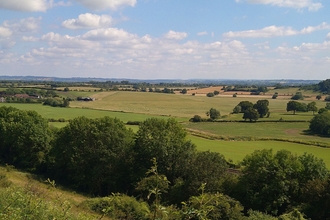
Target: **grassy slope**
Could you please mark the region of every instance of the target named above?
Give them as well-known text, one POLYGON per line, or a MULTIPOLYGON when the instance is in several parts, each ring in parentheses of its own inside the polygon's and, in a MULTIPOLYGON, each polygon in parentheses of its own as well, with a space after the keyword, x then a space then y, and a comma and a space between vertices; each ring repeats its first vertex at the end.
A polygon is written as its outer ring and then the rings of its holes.
MULTIPOLYGON (((39 181, 32 177, 32 175, 28 173, 19 171, 12 169, 8 172, 7 172, 5 167, 0 166, 0 174, 5 174, 10 182, 12 182, 11 187, 16 187, 24 189, 24 191, 28 191, 34 194, 40 199, 45 202, 49 202, 50 205, 58 207, 70 205, 71 206, 70 213, 77 216, 81 214, 87 216, 87 219, 99 219, 100 215, 94 213, 88 212, 80 207, 79 209, 79 204, 90 198, 83 195, 70 191, 64 189, 60 187, 53 188, 50 184, 44 182, 43 178, 39 181)), ((0 192, 5 189, 0 187, 0 192)), ((108 219, 104 217, 103 219, 108 219)))

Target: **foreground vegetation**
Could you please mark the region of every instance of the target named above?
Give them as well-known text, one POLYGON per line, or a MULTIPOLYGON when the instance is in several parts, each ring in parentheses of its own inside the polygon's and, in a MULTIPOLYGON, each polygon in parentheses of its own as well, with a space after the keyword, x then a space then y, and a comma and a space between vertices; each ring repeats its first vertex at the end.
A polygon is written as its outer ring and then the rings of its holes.
MULTIPOLYGON (((273 216, 280 219, 290 216, 306 217, 314 219, 324 219, 330 217, 326 207, 330 199, 326 193, 330 185, 329 172, 324 162, 311 154, 294 154, 286 150, 273 151, 264 149, 249 154, 238 164, 234 164, 219 153, 207 151, 197 151, 196 146, 187 139, 187 134, 181 125, 174 119, 165 119, 149 118, 141 123, 136 133, 126 127, 124 123, 118 119, 107 117, 92 119, 85 117, 78 117, 70 121, 65 127, 57 129, 49 127, 46 120, 34 111, 25 111, 3 106, 0 110, 0 157, 1 162, 48 177, 48 183, 54 186, 53 179, 74 190, 103 198, 94 198, 84 201, 79 205, 104 216, 117 219, 253 219, 257 215, 269 218, 273 216)), ((8 189, 2 190, 4 197, 13 194, 12 201, 6 199, 2 206, 5 214, 17 209, 19 214, 30 218, 29 213, 37 218, 45 214, 37 209, 32 212, 31 207, 18 205, 18 209, 14 205, 18 200, 24 203, 30 200, 33 207, 43 207, 44 203, 25 191, 16 190, 18 194, 14 194, 10 185, 8 189)), ((59 208, 60 214, 69 216, 68 207, 63 204, 59 208)), ((50 212, 46 205, 42 209, 50 212)), ((2 178, 6 183, 6 174, 2 178)))

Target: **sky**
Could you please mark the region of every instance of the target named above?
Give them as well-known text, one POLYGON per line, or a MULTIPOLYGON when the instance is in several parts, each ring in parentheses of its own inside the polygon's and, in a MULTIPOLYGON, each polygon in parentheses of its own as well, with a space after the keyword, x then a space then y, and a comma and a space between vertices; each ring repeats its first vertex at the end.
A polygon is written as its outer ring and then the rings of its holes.
POLYGON ((324 0, 0 0, 0 75, 15 76, 82 77, 138 79, 290 79, 321 80, 330 78, 330 0, 324 0))

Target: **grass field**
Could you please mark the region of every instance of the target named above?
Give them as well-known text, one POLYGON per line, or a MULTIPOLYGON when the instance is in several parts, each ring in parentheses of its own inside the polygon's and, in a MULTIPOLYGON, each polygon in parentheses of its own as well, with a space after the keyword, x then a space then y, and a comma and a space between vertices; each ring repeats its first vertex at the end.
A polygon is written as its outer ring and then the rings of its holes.
MULTIPOLYGON (((191 136, 193 141, 197 143, 198 149, 205 150, 218 151, 220 145, 225 147, 221 149, 222 153, 228 158, 235 160, 241 160, 246 154, 250 153, 256 149, 261 149, 265 147, 276 149, 286 149, 298 153, 309 152, 328 161, 327 157, 330 152, 328 149, 317 148, 311 145, 325 145, 330 146, 330 138, 307 135, 303 132, 309 128, 309 122, 289 123, 272 123, 268 122, 252 123, 189 123, 187 120, 195 115, 206 117, 205 112, 211 108, 215 108, 220 111, 224 119, 233 120, 242 120, 242 114, 229 114, 235 106, 242 101, 249 101, 254 103, 261 99, 265 99, 267 96, 239 96, 235 98, 231 96, 218 96, 211 98, 204 96, 197 96, 177 94, 171 94, 140 92, 110 91, 112 92, 88 92, 70 91, 71 96, 89 96, 95 98, 97 101, 89 102, 74 101, 70 103, 71 108, 56 108, 39 104, 28 104, 0 103, 0 106, 11 106, 25 110, 35 110, 45 118, 52 118, 56 119, 63 118, 67 120, 80 116, 85 116, 89 118, 97 118, 105 116, 114 117, 118 118, 124 122, 131 121, 143 121, 148 118, 152 117, 167 118, 175 116, 178 121, 182 122, 185 127, 205 136, 216 136, 227 140, 238 139, 244 140, 263 139, 267 139, 271 140, 278 139, 312 144, 308 145, 294 143, 274 141, 227 141, 209 140, 191 136), (314 149, 323 149, 317 150, 314 154, 314 149)), ((272 99, 268 97, 270 110, 271 114, 269 118, 259 120, 278 120, 281 118, 284 120, 310 120, 313 116, 312 112, 292 114, 286 112, 286 105, 290 98, 272 99)), ((314 100, 317 104, 318 108, 324 107, 326 102, 314 100)), ((56 127, 63 127, 67 123, 50 123, 56 127)), ((130 127, 135 131, 139 128, 135 126, 130 127)), ((305 100, 300 102, 310 103, 310 100, 305 100)))
POLYGON ((249 139, 256 140, 260 139, 273 140, 277 139, 308 143, 316 145, 318 143, 330 147, 330 139, 326 137, 307 135, 305 131, 309 128, 309 122, 289 123, 280 122, 278 123, 271 122, 249 123, 220 123, 189 123, 185 124, 185 127, 195 132, 208 135, 212 135, 216 137, 220 137, 227 140, 236 139, 240 139, 244 140, 249 139))
MULTIPOLYGON (((159 116, 155 116, 143 114, 133 113, 115 112, 103 110, 86 109, 80 108, 62 108, 56 107, 44 106, 40 104, 30 104, 8 103, 0 103, 0 107, 3 106, 11 106, 23 110, 34 110, 38 112, 42 117, 49 119, 53 118, 56 119, 63 118, 67 120, 75 118, 79 116, 85 116, 89 118, 98 118, 102 117, 107 116, 115 118, 118 118, 124 122, 131 121, 143 121, 151 117, 164 118, 168 118, 170 117, 159 116)), ((177 118, 178 121, 186 121, 186 118, 177 118)))
MULTIPOLYGON (((116 91, 118 92, 96 92, 90 96, 97 100, 93 102, 81 102, 77 101, 71 102, 70 106, 80 108, 90 108, 107 110, 139 113, 157 115, 163 115, 190 118, 196 115, 206 117, 205 112, 211 108, 215 108, 219 110, 223 116, 225 115, 236 118, 237 116, 233 115, 229 115, 237 104, 242 101, 249 101, 254 103, 261 99, 269 99, 269 106, 271 113, 271 119, 287 118, 290 119, 292 118, 298 120, 308 120, 313 117, 312 113, 299 113, 295 116, 286 112, 286 105, 290 98, 284 99, 272 99, 268 96, 243 96, 234 98, 230 96, 216 96, 211 98, 204 95, 202 96, 197 96, 177 94, 176 95, 172 94, 133 92, 116 91)), ((317 108, 325 107, 325 101, 312 100, 317 103, 317 108)), ((306 100, 301 102, 309 103, 310 101, 306 100)))
POLYGON ((330 148, 324 148, 307 145, 286 142, 272 141, 231 141, 211 140, 189 135, 188 138, 196 145, 198 150, 204 151, 208 150, 214 152, 218 152, 224 155, 226 159, 230 159, 234 162, 242 161, 244 157, 248 154, 250 154, 256 150, 269 149, 273 149, 275 153, 276 151, 284 149, 292 152, 298 155, 301 155, 306 152, 310 153, 319 158, 323 159, 329 169, 330 169, 330 148))

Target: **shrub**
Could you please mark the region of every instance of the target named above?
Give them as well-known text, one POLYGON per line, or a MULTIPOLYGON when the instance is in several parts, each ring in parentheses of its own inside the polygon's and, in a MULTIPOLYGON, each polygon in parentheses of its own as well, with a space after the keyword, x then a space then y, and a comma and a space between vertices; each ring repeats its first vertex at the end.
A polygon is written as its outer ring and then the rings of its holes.
POLYGON ((144 202, 138 202, 134 197, 130 197, 126 195, 118 194, 113 194, 112 196, 106 197, 89 199, 81 204, 82 207, 86 207, 91 210, 114 219, 119 219, 140 220, 147 220, 150 212, 148 205, 144 202))
POLYGON ((304 98, 301 92, 295 92, 297 93, 290 98, 293 100, 303 100, 304 98))
POLYGON ((206 96, 209 97, 214 97, 214 93, 210 92, 209 94, 208 92, 206 96))
POLYGON ((127 123, 125 124, 130 125, 140 125, 141 123, 141 121, 127 121, 127 123))
POLYGON ((202 116, 197 115, 193 115, 195 116, 188 121, 195 122, 200 122, 204 120, 200 117, 202 116))

